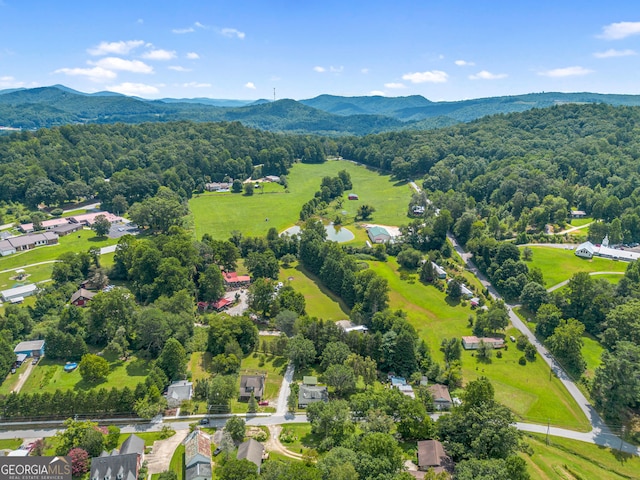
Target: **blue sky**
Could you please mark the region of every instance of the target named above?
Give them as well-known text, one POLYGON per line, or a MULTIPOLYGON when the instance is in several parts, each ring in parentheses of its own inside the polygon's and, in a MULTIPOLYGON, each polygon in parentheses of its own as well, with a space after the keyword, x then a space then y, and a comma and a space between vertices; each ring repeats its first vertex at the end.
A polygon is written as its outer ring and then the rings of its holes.
POLYGON ((640 10, 637 1, 547 0, 463 0, 275 1, 182 1, 114 0, 107 2, 66 0, 62 1, 0 0, 0 89, 63 84, 86 93, 107 90, 149 98, 184 98, 201 97, 239 99, 273 98, 274 87, 278 98, 307 99, 321 94, 401 96, 419 94, 435 101, 550 91, 640 94, 640 10))

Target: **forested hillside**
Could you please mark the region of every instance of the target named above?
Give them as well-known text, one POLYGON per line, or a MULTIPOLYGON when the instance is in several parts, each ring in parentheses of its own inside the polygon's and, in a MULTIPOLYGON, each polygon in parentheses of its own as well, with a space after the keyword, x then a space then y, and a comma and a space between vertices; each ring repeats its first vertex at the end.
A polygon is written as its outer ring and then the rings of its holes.
POLYGON ((574 207, 585 211, 592 216, 610 222, 617 218, 621 221, 624 240, 640 239, 640 190, 636 190, 640 183, 637 161, 640 156, 640 109, 636 107, 616 107, 601 105, 567 105, 513 114, 495 116, 435 131, 392 133, 357 138, 353 137, 339 140, 339 152, 344 157, 393 172, 398 178, 422 178, 422 185, 441 208, 449 208, 455 222, 469 206, 480 219, 495 216, 503 231, 509 229, 523 232, 532 227, 539 230, 547 223, 560 224, 566 220, 569 208, 574 207))
POLYGON ((285 175, 294 160, 313 162, 323 161, 325 148, 317 138, 280 135, 247 128, 238 123, 182 123, 171 123, 132 125, 106 125, 70 126, 20 133, 0 138, 0 200, 25 203, 32 207, 41 203, 56 205, 71 200, 97 194, 106 208, 110 208, 113 197, 121 194, 129 205, 156 193, 160 186, 168 187, 185 199, 190 197, 194 190, 202 190, 207 181, 221 181, 225 178, 244 179, 252 175, 256 166, 261 164, 260 175, 285 175))

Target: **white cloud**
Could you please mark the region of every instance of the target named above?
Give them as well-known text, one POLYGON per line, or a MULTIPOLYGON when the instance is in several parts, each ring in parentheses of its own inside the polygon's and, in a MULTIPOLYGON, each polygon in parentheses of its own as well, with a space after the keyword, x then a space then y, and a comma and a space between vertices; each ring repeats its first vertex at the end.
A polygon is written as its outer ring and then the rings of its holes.
POLYGON ((569 67, 554 69, 542 72, 539 72, 539 75, 544 76, 555 78, 559 78, 573 76, 581 76, 586 75, 593 72, 593 71, 580 66, 571 66, 569 67))
POLYGON ((255 90, 256 88, 255 84, 252 82, 248 82, 243 86, 246 88, 250 89, 255 90))
POLYGON ((335 73, 340 73, 344 71, 344 67, 342 66, 337 67, 331 66, 330 65, 329 70, 330 72, 335 73))
POLYGON ((326 71, 326 69, 324 67, 320 66, 316 66, 312 68, 314 69, 313 70, 319 73, 322 73, 326 71))
POLYGON ((193 60, 198 59, 201 57, 195 52, 189 52, 186 54, 186 58, 193 60))
POLYGON ((407 87, 402 83, 395 83, 391 82, 393 83, 385 83, 384 86, 385 88, 394 89, 402 89, 407 87))
POLYGON ((370 95, 375 96, 386 96, 385 92, 377 90, 375 90, 370 92, 370 95))
POLYGON ((174 71, 183 72, 189 72, 192 70, 181 66, 170 66, 167 68, 174 71))
POLYGON ((15 88, 22 87, 26 84, 24 82, 18 81, 13 77, 11 76, 4 76, 0 77, 0 88, 15 88))
POLYGON ((474 80, 492 80, 505 78, 509 75, 503 73, 501 74, 494 74, 488 71, 484 70, 469 76, 469 79, 474 80))
POLYGON ((181 28, 171 29, 172 33, 177 34, 185 34, 194 32, 196 30, 192 27, 188 27, 186 28, 181 28))
POLYGON ((614 23, 604 26, 603 29, 602 34, 598 35, 599 38, 610 40, 616 40, 625 38, 634 35, 640 35, 640 22, 617 22, 619 23, 614 23))
POLYGON ((159 93, 159 89, 156 87, 151 85, 139 83, 124 82, 118 85, 107 86, 107 90, 127 95, 153 95, 159 93))
POLYGON ((84 76, 88 77, 91 81, 98 81, 117 78, 117 74, 111 70, 104 68, 100 66, 96 66, 92 68, 62 68, 53 72, 56 73, 63 73, 70 76, 84 76))
POLYGON ((153 60, 157 60, 164 61, 172 59, 176 57, 176 51, 171 51, 160 49, 156 49, 143 53, 142 58, 153 60))
POLYGON ((98 56, 110 54, 114 54, 125 55, 137 47, 144 45, 145 42, 141 40, 134 40, 130 41, 102 42, 97 46, 89 49, 87 51, 90 55, 98 56))
POLYGON ((208 27, 199 22, 195 22, 194 25, 199 28, 205 29, 209 28, 208 27))
POLYGON ((476 64, 473 62, 471 62, 463 60, 457 60, 453 63, 458 66, 473 66, 476 64))
POLYGON ((369 69, 367 68, 363 68, 360 70, 362 74, 367 74, 369 73, 369 69))
POLYGON ((209 83, 190 82, 182 84, 183 87, 188 88, 207 88, 212 86, 213 85, 209 83))
POLYGON ((229 38, 233 38, 244 39, 245 37, 245 33, 238 30, 234 28, 224 28, 220 30, 220 34, 224 36, 229 38))
POLYGON ((90 62, 90 64, 110 70, 126 71, 136 73, 150 74, 154 72, 152 67, 139 60, 127 60, 116 57, 105 57, 96 62, 90 62))
POLYGON ((413 73, 409 73, 402 76, 402 79, 409 81, 413 83, 443 83, 447 82, 448 78, 448 74, 446 72, 437 70, 432 71, 418 72, 413 73))
POLYGON ((633 56, 638 54, 633 50, 629 49, 621 50, 610 49, 603 52, 596 52, 592 55, 597 58, 611 58, 616 57, 633 56))

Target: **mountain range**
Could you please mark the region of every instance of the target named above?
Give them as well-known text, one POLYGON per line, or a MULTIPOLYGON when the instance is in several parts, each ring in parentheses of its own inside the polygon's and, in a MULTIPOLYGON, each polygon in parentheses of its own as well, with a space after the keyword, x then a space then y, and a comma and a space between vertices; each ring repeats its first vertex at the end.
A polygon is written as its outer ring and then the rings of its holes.
POLYGON ((329 135, 361 135, 389 131, 430 129, 474 120, 487 115, 524 111, 534 108, 544 108, 567 103, 604 103, 613 105, 640 106, 640 95, 547 92, 446 102, 433 102, 419 95, 400 97, 367 96, 353 97, 326 95, 299 101, 287 99, 274 101, 264 100, 251 101, 202 98, 148 100, 106 91, 88 94, 60 85, 48 87, 0 90, 0 126, 29 129, 79 123, 132 123, 187 120, 196 121, 238 121, 248 126, 273 131, 329 135))

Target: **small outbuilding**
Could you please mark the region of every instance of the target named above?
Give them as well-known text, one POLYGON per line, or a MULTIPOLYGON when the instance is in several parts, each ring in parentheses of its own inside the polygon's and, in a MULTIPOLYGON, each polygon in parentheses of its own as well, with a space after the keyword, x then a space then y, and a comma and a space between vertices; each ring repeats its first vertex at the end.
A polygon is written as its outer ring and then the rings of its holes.
POLYGON ((354 193, 350 193, 349 195, 348 193, 348 200, 359 200, 359 199, 358 195, 354 193))
POLYGON ((372 243, 377 244, 385 243, 390 241, 392 237, 390 233, 384 228, 379 226, 372 226, 367 229, 367 233, 372 243))
POLYGON ((481 342, 492 346, 495 349, 504 347, 504 339, 495 337, 484 337, 480 338, 475 336, 462 336, 462 345, 465 350, 475 350, 479 348, 481 342))

